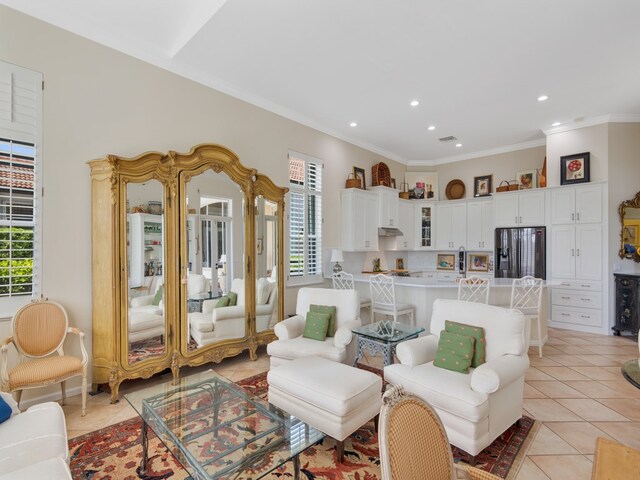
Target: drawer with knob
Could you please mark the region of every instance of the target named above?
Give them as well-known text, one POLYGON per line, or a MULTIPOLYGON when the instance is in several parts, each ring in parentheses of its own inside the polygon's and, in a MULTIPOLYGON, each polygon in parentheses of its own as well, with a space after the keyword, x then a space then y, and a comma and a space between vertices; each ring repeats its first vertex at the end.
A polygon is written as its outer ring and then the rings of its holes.
POLYGON ((602 304, 602 296, 601 292, 589 291, 579 291, 567 290, 555 288, 552 292, 552 304, 555 305, 600 309, 602 304))
POLYGON ((568 280, 558 280, 553 282, 554 289, 560 289, 583 290, 601 291, 602 287, 602 282, 594 281, 568 280))
POLYGON ((593 310, 581 308, 570 308, 556 305, 552 305, 551 318, 553 322, 559 322, 587 326, 596 327, 601 327, 602 316, 600 310, 593 310))

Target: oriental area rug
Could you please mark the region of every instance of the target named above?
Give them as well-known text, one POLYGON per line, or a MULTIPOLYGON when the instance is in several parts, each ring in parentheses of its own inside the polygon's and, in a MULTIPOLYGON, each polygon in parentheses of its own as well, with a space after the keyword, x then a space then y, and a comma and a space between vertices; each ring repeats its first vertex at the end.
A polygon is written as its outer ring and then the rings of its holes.
MULTIPOLYGON (((149 448, 149 466, 146 475, 141 475, 138 468, 143 454, 140 440, 142 421, 138 416, 129 420, 71 439, 69 443, 71 472, 74 480, 157 480, 166 479, 177 480, 190 479, 189 475, 156 437, 150 431, 149 448)), ((336 462, 336 441, 327 437, 321 442, 309 448, 301 455, 300 460, 302 478, 306 480, 381 480, 377 438, 373 420, 352 434, 345 442, 345 456, 342 465, 336 462)), ((524 416, 519 426, 513 426, 477 456, 476 466, 506 479, 516 459, 520 461, 522 454, 518 455, 534 426, 534 420, 524 416)), ((250 393, 266 398, 267 387, 266 372, 237 382, 250 393)), ((285 466, 275 471, 266 478, 274 479, 293 479, 293 466, 289 461, 285 466)), ((466 454, 453 446, 453 454, 457 461, 466 461, 466 454)))

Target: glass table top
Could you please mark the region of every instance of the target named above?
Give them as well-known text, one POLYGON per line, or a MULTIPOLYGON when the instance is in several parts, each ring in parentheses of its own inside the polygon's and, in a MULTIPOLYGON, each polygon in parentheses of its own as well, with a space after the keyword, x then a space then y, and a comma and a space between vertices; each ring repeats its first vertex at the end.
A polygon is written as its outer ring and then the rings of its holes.
POLYGON ((194 479, 218 480, 227 479, 260 479, 322 439, 326 435, 258 397, 250 395, 238 385, 210 370, 180 379, 179 385, 173 385, 171 381, 124 395, 127 400, 157 436, 194 479))
POLYGON ((399 342, 403 340, 417 335, 420 333, 425 331, 425 329, 421 327, 413 327, 396 322, 385 320, 375 323, 366 325, 353 329, 351 332, 377 340, 388 342, 399 342))
POLYGON ((637 388, 640 388, 640 364, 639 366, 640 359, 634 359, 626 362, 622 367, 622 372, 624 377, 637 388))

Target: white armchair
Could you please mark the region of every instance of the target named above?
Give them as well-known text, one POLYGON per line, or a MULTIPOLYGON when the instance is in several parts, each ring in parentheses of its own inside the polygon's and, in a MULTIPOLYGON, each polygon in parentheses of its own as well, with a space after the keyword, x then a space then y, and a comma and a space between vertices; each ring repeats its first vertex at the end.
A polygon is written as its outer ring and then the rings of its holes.
POLYGON ((510 426, 522 417, 524 378, 528 368, 529 322, 520 311, 482 304, 453 300, 438 299, 434 303, 430 329, 433 334, 404 342, 397 346, 396 353, 400 363, 384 367, 384 379, 394 385, 403 385, 405 390, 416 395, 430 403, 435 409, 442 420, 451 443, 475 457, 481 451, 489 445, 510 426), (438 346, 440 332, 445 329, 445 320, 483 327, 485 331, 486 347, 486 362, 466 374, 435 367, 433 363, 438 346))
MULTIPOLYGON (((189 314, 189 320, 191 337, 195 340, 199 347, 225 339, 236 338, 241 338, 245 336, 245 308, 244 279, 235 278, 232 282, 231 291, 237 294, 236 305, 224 307, 214 308, 219 299, 207 300, 203 302, 202 312, 194 312, 189 314)), ((271 279, 261 279, 257 281, 256 295, 257 299, 256 310, 256 331, 259 332, 272 327, 277 320, 274 315, 278 295, 277 286, 271 279)))
POLYGON ((131 299, 128 315, 128 336, 129 342, 136 342, 162 335, 164 335, 165 325, 163 311, 163 300, 160 301, 159 305, 154 305, 153 301, 158 290, 163 285, 163 281, 162 277, 155 277, 152 281, 149 288, 150 294, 142 296, 135 297, 131 299))
POLYGON ((271 368, 298 358, 313 355, 320 356, 341 363, 350 363, 355 355, 354 347, 351 342, 352 338, 352 329, 362 325, 359 316, 360 304, 358 294, 356 290, 341 290, 318 288, 301 288, 298 293, 296 309, 296 315, 276 324, 273 331, 279 339, 267 345, 267 352, 270 356, 270 364, 271 368), (324 342, 302 337, 305 326, 306 316, 311 304, 336 306, 336 331, 334 337, 328 337, 324 342))

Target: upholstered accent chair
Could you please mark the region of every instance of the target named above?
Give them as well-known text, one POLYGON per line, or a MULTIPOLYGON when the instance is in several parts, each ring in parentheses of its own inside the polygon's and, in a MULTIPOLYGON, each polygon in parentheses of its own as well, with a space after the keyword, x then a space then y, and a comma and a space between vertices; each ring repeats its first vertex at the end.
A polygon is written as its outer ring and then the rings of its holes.
MULTIPOLYGON (((245 304, 244 279, 238 278, 232 280, 231 291, 237 294, 236 304, 232 306, 220 307, 216 308, 217 299, 203 301, 202 312, 193 312, 189 314, 189 325, 190 335, 196 343, 200 347, 222 340, 234 338, 241 338, 245 336, 245 304)), ((276 316, 278 293, 277 284, 274 279, 262 277, 256 280, 256 331, 260 332, 273 327, 277 320, 276 316)))
POLYGON ((357 291, 353 290, 341 290, 321 288, 305 288, 299 289, 298 294, 295 315, 276 324, 273 331, 279 339, 267 344, 267 352, 270 356, 270 369, 298 358, 314 355, 338 362, 350 364, 355 356, 355 346, 352 341, 352 329, 362 325, 359 317, 360 303, 357 291), (303 337, 306 316, 312 304, 331 306, 336 306, 336 331, 334 337, 328 337, 323 341, 303 337))
POLYGON ((401 386, 395 386, 385 393, 380 414, 379 429, 379 438, 382 480, 424 479, 445 480, 499 480, 499 478, 485 471, 469 466, 453 463, 453 456, 446 432, 437 413, 427 402, 412 394, 407 394, 401 386))
POLYGON ((529 320, 518 310, 464 301, 437 299, 433 306, 430 328, 431 334, 399 344, 395 351, 400 363, 386 366, 384 370, 384 379, 393 385, 403 385, 404 389, 430 403, 441 418, 451 443, 474 456, 488 446, 508 428, 522 417, 524 380, 529 364, 528 352, 530 331, 529 320), (467 374, 436 367, 433 362, 438 350, 439 338, 447 320, 483 328, 486 345, 485 363, 470 369, 467 374))
POLYGON ((64 308, 58 303, 45 299, 31 302, 18 310, 12 320, 12 337, 5 339, 0 348, 0 375, 2 383, 2 391, 11 393, 16 392, 19 403, 23 389, 37 388, 61 382, 62 399, 64 405, 66 380, 75 376, 82 376, 82 417, 86 411, 87 375, 88 356, 84 344, 84 333, 80 330, 69 326, 68 317, 64 308), (68 333, 78 335, 82 358, 65 354, 62 348, 68 333), (20 363, 12 369, 8 369, 8 346, 13 343, 20 357, 20 363))

